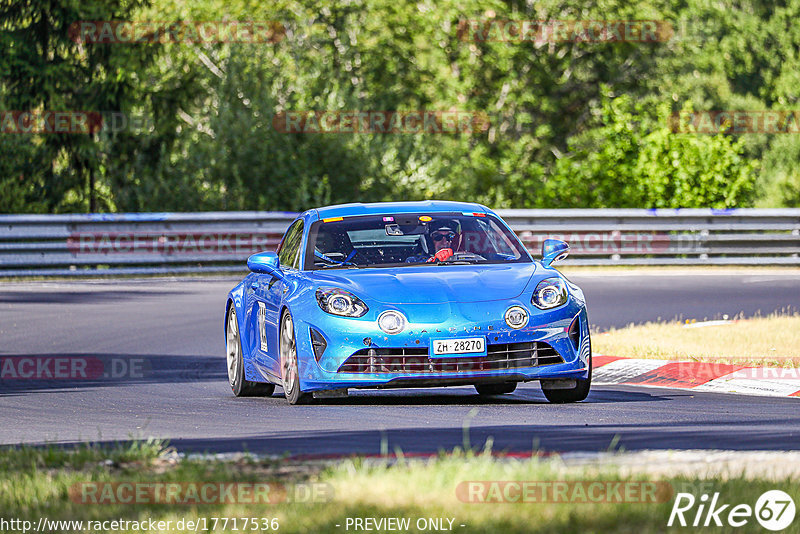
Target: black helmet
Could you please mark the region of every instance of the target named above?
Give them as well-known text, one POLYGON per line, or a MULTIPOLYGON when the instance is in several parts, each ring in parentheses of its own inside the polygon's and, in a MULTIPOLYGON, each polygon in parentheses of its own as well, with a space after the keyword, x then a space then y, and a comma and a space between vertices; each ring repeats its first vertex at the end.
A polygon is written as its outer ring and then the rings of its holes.
POLYGON ((453 245, 457 245, 458 239, 459 226, 456 221, 448 220, 439 220, 431 221, 427 226, 426 233, 426 237, 428 252, 431 253, 436 250, 434 243, 433 234, 440 232, 450 232, 455 234, 453 245))
POLYGON ((429 235, 435 232, 440 231, 448 231, 456 233, 458 232, 458 225, 455 221, 449 220, 439 220, 437 221, 432 221, 428 224, 427 231, 429 235))

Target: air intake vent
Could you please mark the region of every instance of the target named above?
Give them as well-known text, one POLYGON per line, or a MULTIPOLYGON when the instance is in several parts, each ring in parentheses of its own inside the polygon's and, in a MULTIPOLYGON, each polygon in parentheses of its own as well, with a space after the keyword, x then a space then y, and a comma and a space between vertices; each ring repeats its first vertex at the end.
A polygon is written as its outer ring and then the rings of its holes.
POLYGON ((497 344, 488 344, 486 356, 445 358, 429 358, 428 348, 379 348, 361 349, 349 357, 339 368, 339 373, 390 373, 413 374, 433 374, 506 370, 563 363, 563 359, 548 343, 538 342, 525 342, 521 343, 497 344))
POLYGON ((313 328, 310 328, 310 333, 312 345, 316 361, 319 362, 319 361, 327 347, 327 343, 323 335, 319 332, 313 328))
POLYGON ((568 335, 576 351, 578 350, 580 338, 580 323, 579 316, 576 316, 569 328, 568 335))

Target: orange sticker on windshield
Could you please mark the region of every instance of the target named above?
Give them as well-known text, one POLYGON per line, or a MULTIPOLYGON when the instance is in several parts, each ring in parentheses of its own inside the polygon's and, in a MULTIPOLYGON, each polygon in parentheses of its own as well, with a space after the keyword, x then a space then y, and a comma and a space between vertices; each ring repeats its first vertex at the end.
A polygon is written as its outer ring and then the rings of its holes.
POLYGON ((419 217, 419 221, 426 222, 428 222, 432 220, 432 217, 424 215, 419 217))

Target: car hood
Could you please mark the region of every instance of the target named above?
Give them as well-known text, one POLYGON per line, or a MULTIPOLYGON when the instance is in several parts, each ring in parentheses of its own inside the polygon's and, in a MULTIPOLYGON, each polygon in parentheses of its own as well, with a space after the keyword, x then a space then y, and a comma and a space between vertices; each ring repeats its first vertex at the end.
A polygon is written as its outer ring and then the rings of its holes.
POLYGON ((536 264, 532 262, 494 265, 436 265, 416 267, 354 269, 312 272, 310 278, 321 286, 335 286, 351 291, 359 297, 383 303, 404 304, 459 302, 474 302, 511 299, 520 296, 536 269, 536 264))

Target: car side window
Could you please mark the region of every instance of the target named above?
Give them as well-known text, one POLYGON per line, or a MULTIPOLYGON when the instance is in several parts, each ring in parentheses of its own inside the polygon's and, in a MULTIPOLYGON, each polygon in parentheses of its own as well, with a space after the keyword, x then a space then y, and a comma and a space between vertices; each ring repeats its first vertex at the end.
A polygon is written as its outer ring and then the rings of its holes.
POLYGON ((281 266, 291 267, 289 268, 299 269, 300 254, 303 232, 303 220, 298 220, 287 230, 278 253, 279 259, 281 266))

